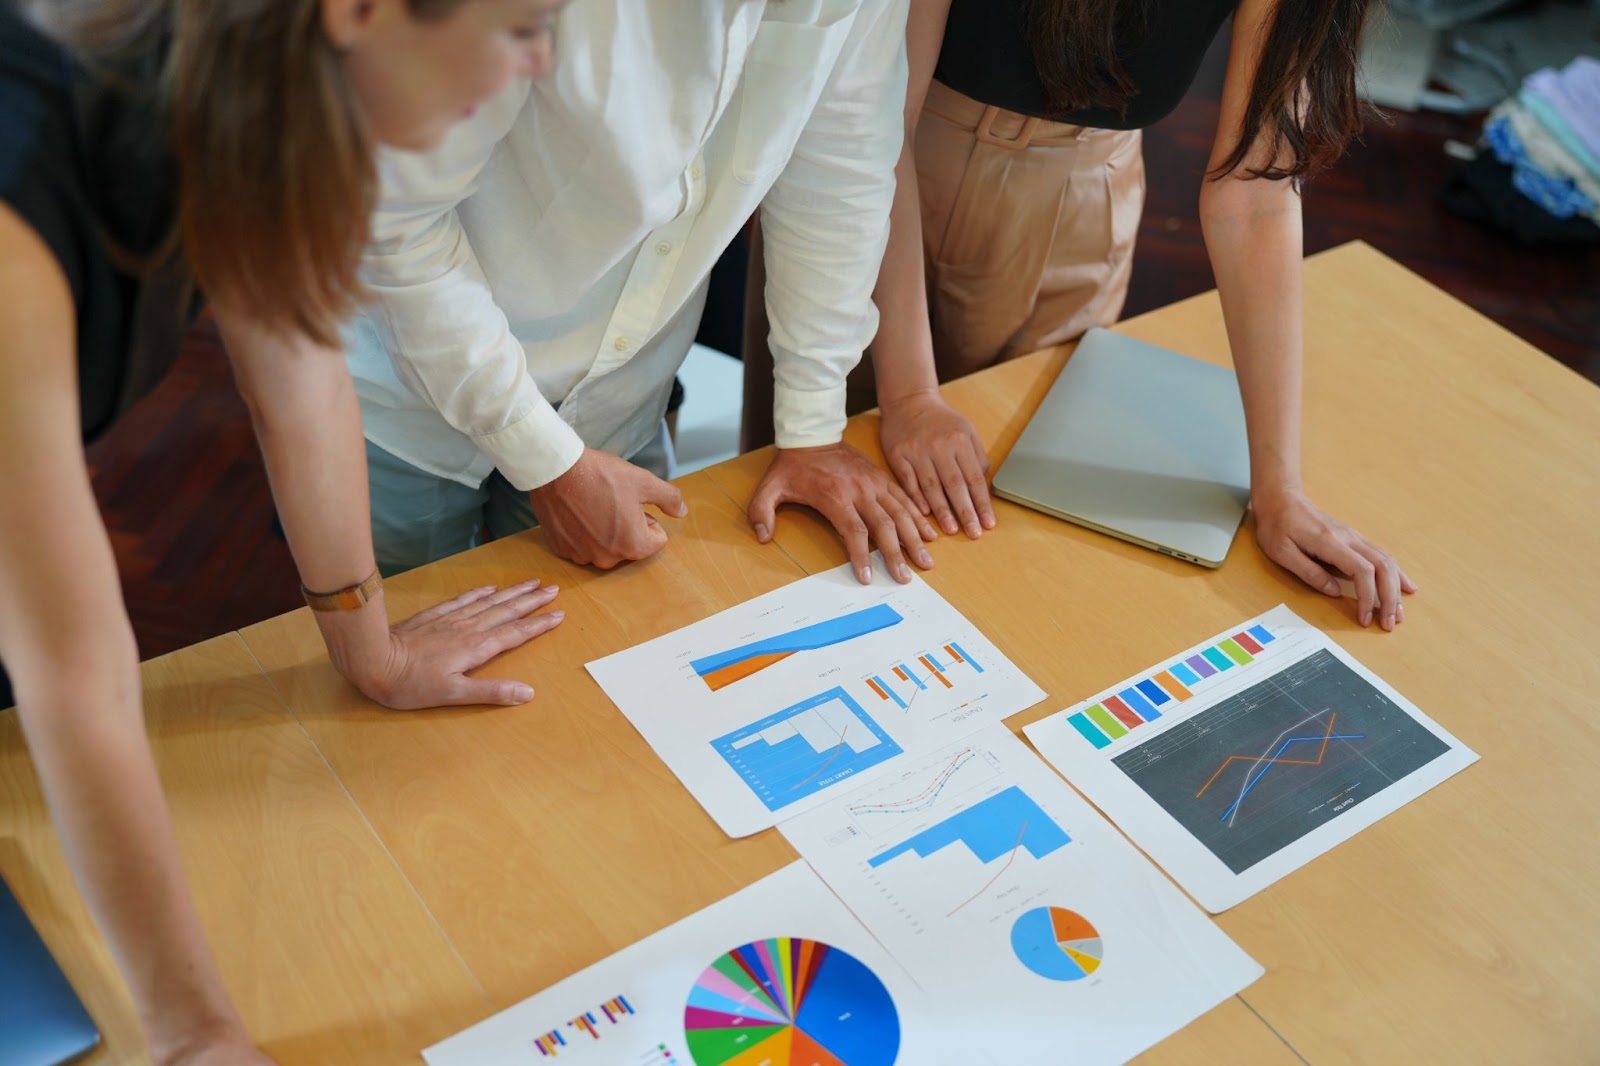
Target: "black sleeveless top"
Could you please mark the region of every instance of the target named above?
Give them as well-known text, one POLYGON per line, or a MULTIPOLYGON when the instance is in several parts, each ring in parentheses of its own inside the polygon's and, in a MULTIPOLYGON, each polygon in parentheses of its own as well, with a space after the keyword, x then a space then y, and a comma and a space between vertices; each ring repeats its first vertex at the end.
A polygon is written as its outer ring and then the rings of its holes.
MULTIPOLYGON (((69 284, 76 313, 80 413, 85 441, 103 433, 120 413, 155 386, 174 360, 192 305, 192 289, 177 270, 142 279, 134 274, 135 262, 160 249, 171 226, 174 188, 162 121, 154 104, 158 54, 130 57, 93 74, 22 20, 5 0, 0 0, 0 199, 37 233, 57 260, 69 284)), ((14 702, 7 677, 0 666, 0 709, 14 702)))
POLYGON ((985 104, 1020 113, 1095 128, 1130 130, 1150 126, 1174 110, 1194 79, 1200 63, 1222 24, 1235 8, 1236 0, 1148 0, 1147 27, 1141 39, 1119 44, 1119 55, 1136 89, 1125 114, 1107 108, 1089 108, 1064 114, 1051 112, 1027 36, 1025 18, 1026 0, 953 0, 934 76, 942 83, 985 104))

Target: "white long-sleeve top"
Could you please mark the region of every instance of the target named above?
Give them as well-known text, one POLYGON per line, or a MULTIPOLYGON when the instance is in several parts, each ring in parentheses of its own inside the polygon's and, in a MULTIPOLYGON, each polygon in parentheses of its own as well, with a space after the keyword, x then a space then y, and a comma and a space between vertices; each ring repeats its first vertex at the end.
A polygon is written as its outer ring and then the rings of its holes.
POLYGON ((559 18, 554 70, 538 83, 519 82, 459 125, 439 148, 427 154, 387 153, 381 162, 382 195, 362 273, 375 298, 345 330, 346 353, 361 399, 366 436, 380 447, 436 475, 476 486, 496 467, 519 489, 538 488, 571 468, 586 445, 629 457, 656 432, 677 370, 696 331, 711 266, 759 206, 762 214, 775 371, 775 423, 780 447, 807 447, 839 441, 845 420, 845 377, 877 330, 871 295, 884 249, 902 128, 906 0, 575 0, 559 18))

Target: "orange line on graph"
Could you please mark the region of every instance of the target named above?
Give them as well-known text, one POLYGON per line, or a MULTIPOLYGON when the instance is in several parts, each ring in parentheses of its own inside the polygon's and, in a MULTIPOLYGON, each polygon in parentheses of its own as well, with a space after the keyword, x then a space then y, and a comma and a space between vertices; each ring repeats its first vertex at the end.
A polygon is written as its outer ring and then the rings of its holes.
POLYGON ((837 757, 845 744, 845 736, 848 730, 848 723, 839 736, 839 743, 834 752, 829 756, 828 760, 811 775, 791 787, 792 791, 808 783, 826 770, 837 757))
POLYGON ((919 657, 919 661, 936 676, 941 683, 948 689, 953 687, 951 682, 932 663, 926 655, 919 657))
POLYGON ((1004 874, 1014 862, 1017 855, 1020 850, 1027 825, 1027 821, 1023 820, 1017 841, 1005 866, 977 893, 947 914, 947 919, 988 891, 1004 874))
POLYGON ((1275 763, 1301 765, 1320 765, 1322 761, 1334 729, 1337 713, 1335 712, 1330 717, 1327 729, 1315 759, 1301 760, 1297 759, 1273 758, 1264 759, 1257 756, 1243 755, 1230 755, 1195 796, 1199 798, 1234 760, 1252 760, 1258 763, 1270 764, 1275 763))

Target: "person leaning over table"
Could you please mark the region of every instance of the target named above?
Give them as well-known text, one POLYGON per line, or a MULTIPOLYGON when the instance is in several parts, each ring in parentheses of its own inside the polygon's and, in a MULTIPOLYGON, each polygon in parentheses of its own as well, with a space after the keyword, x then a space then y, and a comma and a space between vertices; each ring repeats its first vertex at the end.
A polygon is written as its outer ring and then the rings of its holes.
POLYGON ((905 0, 662 0, 633 5, 591 0, 566 8, 558 30, 567 47, 547 82, 506 92, 425 157, 390 157, 364 274, 378 298, 346 332, 346 353, 361 396, 372 490, 374 539, 386 573, 473 546, 485 525, 494 536, 540 523, 550 548, 566 559, 607 568, 659 552, 668 536, 646 505, 682 517, 661 422, 675 372, 690 349, 714 261, 758 208, 767 223, 779 450, 748 505, 759 541, 770 541, 778 504, 806 504, 823 513, 843 537, 859 580, 870 582, 869 544, 876 541, 897 580, 933 563, 923 543, 937 535, 890 476, 842 440, 845 375, 877 328, 871 294, 887 233, 904 94, 905 0))
MULTIPOLYGON (((1176 108, 1222 23, 1232 14, 1230 53, 1214 144, 1198 198, 1201 222, 1222 303, 1247 417, 1256 536, 1268 557, 1329 596, 1340 595, 1337 573, 1354 580, 1359 622, 1391 629, 1405 618, 1402 595, 1417 588, 1386 550, 1312 504, 1301 482, 1302 258, 1300 180, 1333 163, 1360 125, 1354 70, 1369 0, 912 0, 908 26, 909 86, 891 234, 875 296, 883 317, 867 363, 851 376, 852 408, 882 405, 881 445, 904 489, 951 534, 962 526, 974 538, 995 521, 985 478, 988 459, 972 426, 938 397, 937 384, 1115 323, 1126 297, 1145 189, 1140 132, 1176 108)), ((758 368, 762 350, 747 343, 747 374, 758 368)))
MULTIPOLYGON (((158 381, 173 360, 191 302, 190 273, 211 301, 252 417, 301 578, 313 589, 342 589, 373 573, 357 402, 335 339, 337 322, 361 297, 355 275, 371 203, 373 143, 427 148, 475 102, 549 65, 555 0, 277 0, 271 3, 56 2, 26 5, 37 26, 11 5, 0 6, 0 501, 0 659, 14 684, 20 722, 74 875, 129 987, 154 1062, 186 1065, 263 1063, 221 982, 188 891, 143 724, 136 647, 85 463, 84 445, 158 381), (83 47, 78 61, 57 40, 83 47)), ((560 613, 532 614, 555 594, 532 583, 500 591, 477 589, 391 628, 376 583, 342 593, 355 609, 317 612, 334 663, 367 694, 391 707, 524 702, 532 691, 516 682, 470 680, 463 672, 553 627, 560 613)), ((13 701, 0 671, 0 709, 13 701)))

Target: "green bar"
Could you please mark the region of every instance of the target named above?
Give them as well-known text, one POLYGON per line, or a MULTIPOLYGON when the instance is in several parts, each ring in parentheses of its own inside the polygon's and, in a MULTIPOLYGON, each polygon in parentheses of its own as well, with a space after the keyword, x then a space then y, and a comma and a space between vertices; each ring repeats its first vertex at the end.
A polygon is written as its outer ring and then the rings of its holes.
POLYGON ((1253 661, 1253 657, 1247 652, 1231 637, 1220 642, 1218 646, 1231 658, 1240 665, 1244 665, 1253 661))
POLYGON ((1126 735, 1128 730, 1119 722, 1099 703, 1090 707, 1083 713, 1111 737, 1116 739, 1126 735))

